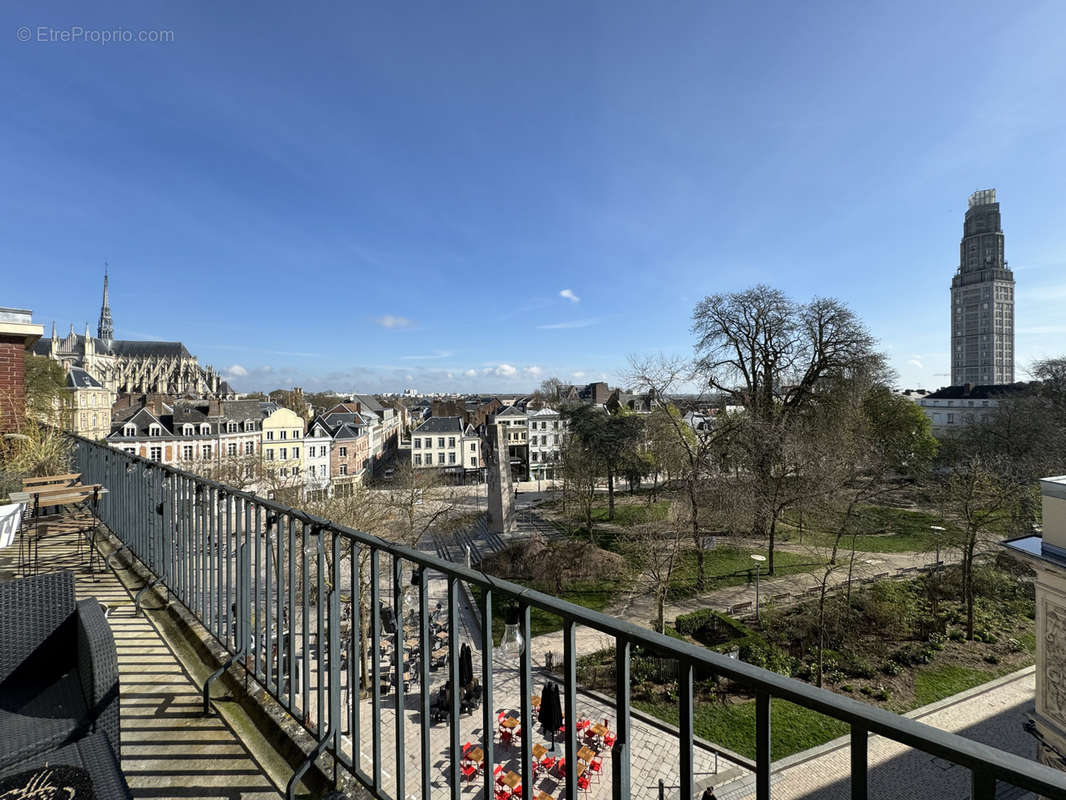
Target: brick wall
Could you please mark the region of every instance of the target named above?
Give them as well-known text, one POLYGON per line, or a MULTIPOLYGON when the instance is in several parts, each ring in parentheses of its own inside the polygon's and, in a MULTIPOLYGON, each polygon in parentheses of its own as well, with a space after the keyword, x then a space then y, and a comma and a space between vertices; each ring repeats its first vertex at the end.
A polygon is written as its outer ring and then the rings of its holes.
POLYGON ((19 336, 0 335, 0 433, 11 432, 21 427, 25 406, 25 371, 24 355, 26 350, 25 337, 19 336))

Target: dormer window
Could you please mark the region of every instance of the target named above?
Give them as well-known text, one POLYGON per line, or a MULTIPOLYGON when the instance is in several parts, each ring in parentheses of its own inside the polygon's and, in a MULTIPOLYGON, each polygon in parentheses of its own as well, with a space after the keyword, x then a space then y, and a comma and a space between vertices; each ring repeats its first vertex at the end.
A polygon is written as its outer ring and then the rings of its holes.
POLYGON ((227 432, 233 433, 238 431, 238 426, 236 422, 229 422, 227 425, 227 432))
POLYGON ((136 427, 133 425, 126 425, 123 429, 123 436, 130 437, 136 436, 136 427))
POLYGON ((205 423, 200 425, 200 435, 209 435, 211 432, 210 425, 205 423))
POLYGON ((193 425, 189 424, 185 424, 182 431, 183 435, 189 436, 194 434, 194 429, 193 425))
POLYGON ((255 426, 254 422, 250 420, 246 420, 244 423, 244 431, 255 431, 255 426))
POLYGON ((156 424, 151 424, 148 429, 149 436, 153 437, 157 437, 162 435, 161 427, 156 424))

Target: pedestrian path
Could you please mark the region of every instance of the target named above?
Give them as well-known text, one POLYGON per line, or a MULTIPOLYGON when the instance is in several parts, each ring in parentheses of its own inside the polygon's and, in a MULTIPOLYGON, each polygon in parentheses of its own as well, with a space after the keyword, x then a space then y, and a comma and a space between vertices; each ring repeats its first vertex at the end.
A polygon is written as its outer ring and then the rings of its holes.
MULTIPOLYGON (((915 711, 907 715, 928 724, 1030 759, 1036 758, 1036 742, 1023 727, 1033 709, 1035 690, 1035 669, 1029 667, 1008 676, 915 711)), ((964 800, 970 797, 970 771, 879 736, 871 736, 868 742, 868 784, 870 797, 891 797, 895 800, 926 800, 931 797, 947 800, 964 800)), ((850 747, 846 738, 776 763, 771 782, 774 800, 848 800, 850 796, 850 747)), ((755 800, 754 779, 746 777, 718 788, 716 794, 719 800, 755 800)), ((1010 786, 998 786, 997 797, 1001 800, 1032 798, 1031 794, 1010 786)))

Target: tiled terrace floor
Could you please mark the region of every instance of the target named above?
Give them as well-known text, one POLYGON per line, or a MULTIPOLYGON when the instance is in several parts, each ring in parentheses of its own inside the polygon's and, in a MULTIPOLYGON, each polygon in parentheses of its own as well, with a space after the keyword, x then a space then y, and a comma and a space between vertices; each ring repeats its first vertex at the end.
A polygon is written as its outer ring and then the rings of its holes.
MULTIPOLYGON (((111 608, 108 617, 116 642, 120 676, 122 767, 135 798, 225 798, 229 800, 263 800, 282 796, 231 730, 216 716, 202 716, 199 690, 148 618, 134 615, 134 598, 114 571, 104 569, 98 556, 94 583, 85 557, 78 552, 78 533, 54 530, 41 542, 39 567, 41 571, 71 570, 75 575, 78 599, 93 597, 111 608)), ((0 564, 7 575, 16 574, 17 544, 0 553, 0 564)))

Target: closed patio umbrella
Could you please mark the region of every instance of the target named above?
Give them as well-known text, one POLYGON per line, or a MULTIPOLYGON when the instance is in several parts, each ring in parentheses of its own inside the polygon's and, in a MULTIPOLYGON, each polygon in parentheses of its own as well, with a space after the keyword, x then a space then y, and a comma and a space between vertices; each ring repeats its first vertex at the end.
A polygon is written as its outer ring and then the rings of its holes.
POLYGON ((547 704, 547 718, 541 715, 541 721, 546 727, 550 728, 552 737, 552 745, 551 750, 554 751, 556 730, 563 724, 563 718, 560 695, 558 686, 553 682, 549 682, 545 689, 546 698, 542 694, 542 707, 547 704))
POLYGON ((461 686, 466 687, 470 685, 473 681, 472 651, 469 645, 465 643, 461 646, 459 666, 459 681, 461 686))

